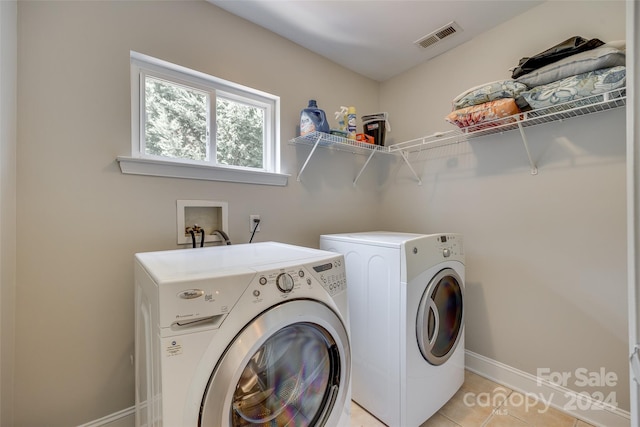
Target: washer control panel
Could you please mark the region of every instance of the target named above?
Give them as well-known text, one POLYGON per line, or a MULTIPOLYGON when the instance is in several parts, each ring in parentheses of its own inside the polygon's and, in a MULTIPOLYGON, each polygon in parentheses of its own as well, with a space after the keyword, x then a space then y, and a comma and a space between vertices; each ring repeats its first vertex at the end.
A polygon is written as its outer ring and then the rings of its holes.
POLYGON ((342 291, 346 290, 347 283, 343 257, 338 257, 335 259, 320 263, 296 266, 261 272, 257 279, 257 284, 252 291, 255 298, 260 299, 265 291, 271 291, 275 288, 282 297, 296 296, 301 297, 300 293, 310 288, 320 285, 332 296, 342 291))
POLYGON ((346 271, 344 267, 344 261, 343 257, 339 257, 338 259, 317 265, 311 267, 318 276, 321 284, 332 296, 342 291, 346 290, 347 283, 346 280, 346 271))

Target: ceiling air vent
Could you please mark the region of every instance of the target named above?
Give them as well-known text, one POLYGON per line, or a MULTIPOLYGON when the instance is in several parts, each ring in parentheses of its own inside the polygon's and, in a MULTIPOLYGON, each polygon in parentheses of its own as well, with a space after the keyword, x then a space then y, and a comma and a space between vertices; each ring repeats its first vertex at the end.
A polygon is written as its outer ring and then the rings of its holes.
POLYGON ((431 46, 445 38, 462 31, 461 27, 455 22, 450 22, 450 23, 434 31, 414 42, 417 45, 424 48, 431 46))

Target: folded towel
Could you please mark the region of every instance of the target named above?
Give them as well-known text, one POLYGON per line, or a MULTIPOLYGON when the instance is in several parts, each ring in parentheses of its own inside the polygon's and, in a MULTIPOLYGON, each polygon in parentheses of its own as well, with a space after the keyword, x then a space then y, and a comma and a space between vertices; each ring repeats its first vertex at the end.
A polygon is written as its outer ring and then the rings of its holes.
POLYGON ((467 128, 471 127, 475 130, 491 127, 514 121, 516 118, 501 120, 497 120, 507 117, 515 115, 521 112, 514 98, 504 98, 465 108, 455 110, 445 117, 445 120, 461 128, 467 128))
POLYGON ((509 79, 507 80, 499 80, 470 88, 453 99, 452 104, 452 111, 472 106, 481 104, 499 99, 510 98, 517 98, 521 92, 528 89, 525 84, 509 79))

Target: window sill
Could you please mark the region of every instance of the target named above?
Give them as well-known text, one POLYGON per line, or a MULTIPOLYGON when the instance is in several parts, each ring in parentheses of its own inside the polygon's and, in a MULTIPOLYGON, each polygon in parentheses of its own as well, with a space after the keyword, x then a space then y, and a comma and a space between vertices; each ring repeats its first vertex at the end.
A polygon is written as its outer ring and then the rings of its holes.
POLYGON ((118 156, 117 160, 123 174, 130 174, 204 180, 229 182, 278 186, 287 186, 289 175, 285 174, 220 167, 204 165, 187 164, 179 162, 163 161, 122 156, 118 156))

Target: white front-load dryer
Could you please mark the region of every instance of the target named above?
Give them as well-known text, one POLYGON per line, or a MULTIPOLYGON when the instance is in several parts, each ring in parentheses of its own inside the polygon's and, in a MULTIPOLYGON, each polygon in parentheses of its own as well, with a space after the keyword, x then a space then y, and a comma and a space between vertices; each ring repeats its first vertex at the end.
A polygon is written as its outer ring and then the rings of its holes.
POLYGON ((348 284, 349 309, 352 352, 352 399, 387 425, 395 427, 418 427, 442 407, 455 393, 464 382, 464 257, 462 236, 458 234, 425 235, 405 233, 377 232, 321 235, 320 248, 344 255, 348 284))
POLYGON ((324 251, 271 242, 195 249, 143 253, 135 254, 136 345, 136 426, 196 427, 259 426, 348 426, 350 422, 351 357, 345 272, 342 255, 324 251))

